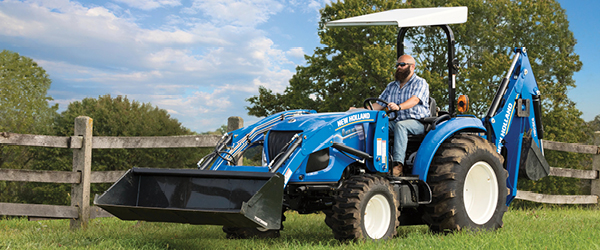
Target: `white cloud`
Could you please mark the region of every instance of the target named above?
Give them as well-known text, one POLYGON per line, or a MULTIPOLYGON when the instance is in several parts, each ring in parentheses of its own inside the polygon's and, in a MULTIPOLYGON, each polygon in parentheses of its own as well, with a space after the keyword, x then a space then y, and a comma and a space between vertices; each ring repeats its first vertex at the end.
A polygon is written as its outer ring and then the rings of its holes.
POLYGON ((218 67, 221 63, 220 60, 220 56, 214 54, 219 54, 223 52, 223 48, 219 48, 212 50, 205 56, 194 55, 188 50, 179 50, 171 48, 166 48, 155 53, 152 53, 147 56, 147 61, 151 64, 153 68, 158 68, 171 71, 183 71, 199 73, 210 73, 218 71, 218 67))
POLYGON ((87 97, 97 97, 104 94, 125 95, 134 100, 151 103, 167 110, 187 127, 197 131, 213 130, 225 122, 228 115, 245 115, 245 99, 257 93, 258 86, 264 86, 277 92, 283 91, 293 73, 296 63, 290 61, 303 58, 305 52, 301 46, 283 49, 270 38, 266 32, 256 27, 283 9, 283 4, 274 0, 196 0, 189 6, 182 6, 180 1, 139 0, 122 0, 102 6, 82 4, 66 0, 39 0, 26 2, 0 2, 0 45, 12 43, 25 47, 35 55, 35 59, 50 75, 53 82, 50 94, 63 110, 69 102, 87 97), (157 24, 149 25, 141 21, 154 18, 153 16, 135 16, 125 10, 127 6, 144 10, 172 7, 177 7, 183 15, 166 14, 161 20, 153 19, 157 24), (200 127, 214 122, 210 128, 200 127))
POLYGON ((271 66, 272 62, 285 63, 289 63, 289 62, 282 51, 277 49, 273 49, 273 40, 263 37, 259 37, 254 39, 249 42, 247 47, 249 51, 251 51, 250 55, 253 60, 261 61, 265 64, 271 66))
POLYGON ((292 47, 288 52, 287 50, 286 55, 288 55, 295 58, 300 58, 300 59, 304 58, 305 53, 302 47, 292 47))
POLYGON ((158 8, 180 6, 181 2, 178 0, 114 0, 117 2, 123 3, 135 8, 138 8, 144 10, 150 10, 158 8))
POLYGON ((193 43, 198 38, 192 33, 180 30, 173 31, 153 30, 141 30, 139 35, 136 38, 137 41, 144 42, 148 42, 162 44, 170 44, 174 43, 187 44, 193 43))
POLYGON ((318 11, 324 3, 330 2, 328 1, 320 1, 310 0, 308 5, 307 5, 309 9, 313 9, 318 11))
POLYGON ((79 53, 80 57, 94 51, 113 48, 117 45, 122 46, 124 41, 132 40, 132 35, 139 29, 136 24, 115 16, 108 10, 102 7, 86 8, 77 3, 69 3, 70 5, 60 5, 49 2, 50 6, 38 5, 34 3, 4 2, 0 4, 0 35, 22 39, 47 50, 51 48, 68 49, 72 51, 82 50, 89 53, 79 53))
POLYGON ((111 72, 94 68, 70 64, 65 62, 61 62, 41 60, 34 60, 47 71, 53 72, 58 75, 63 79, 75 82, 87 82, 92 81, 107 84, 113 83, 117 84, 127 82, 131 83, 138 82, 143 82, 155 79, 159 79, 163 77, 161 72, 157 70, 145 71, 128 71, 124 73, 120 71, 115 72, 111 72))
MULTIPOLYGON (((198 131, 207 131, 214 130, 227 121, 227 116, 236 115, 231 109, 240 105, 231 101, 231 95, 223 89, 218 89, 212 92, 196 91, 191 94, 186 96, 176 95, 156 95, 150 96, 153 104, 167 110, 177 118, 186 123, 187 126, 198 131)), ((136 98, 142 98, 142 96, 130 96, 136 98)))
POLYGON ((283 9, 283 5, 277 1, 271 0, 195 0, 190 8, 183 8, 182 12, 188 14, 196 14, 200 12, 211 17, 213 22, 222 25, 248 26, 252 27, 258 24, 263 23, 268 20, 269 16, 275 14, 283 9))
MULTIPOLYGON (((60 12, 68 12, 79 11, 83 9, 80 3, 69 1, 71 0, 28 0, 27 2, 31 4, 33 6, 37 6, 56 10, 60 12)), ((19 1, 15 1, 13 2, 17 2, 19 1)))
POLYGON ((289 80, 293 75, 295 73, 288 70, 282 70, 278 71, 270 71, 269 73, 262 76, 258 77, 253 80, 253 86, 245 91, 251 92, 255 92, 258 88, 258 86, 263 86, 274 91, 280 93, 284 91, 289 82, 289 80))

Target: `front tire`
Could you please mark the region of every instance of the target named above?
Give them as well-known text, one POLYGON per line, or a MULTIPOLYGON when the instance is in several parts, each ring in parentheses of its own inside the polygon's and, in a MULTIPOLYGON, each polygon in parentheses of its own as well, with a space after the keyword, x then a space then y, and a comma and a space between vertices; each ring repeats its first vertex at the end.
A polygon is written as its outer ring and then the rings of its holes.
POLYGON ((503 226, 502 218, 507 209, 506 203, 507 191, 506 184, 507 172, 503 167, 503 158, 495 150, 495 146, 479 136, 473 135, 456 135, 443 142, 435 156, 429 172, 427 181, 432 189, 433 201, 426 208, 425 220, 429 225, 431 230, 437 232, 461 230, 467 228, 474 230, 494 230, 503 226))
POLYGON ((381 176, 371 175, 354 176, 344 181, 342 187, 335 200, 332 213, 327 213, 326 223, 333 231, 335 238, 341 241, 349 240, 362 239, 379 240, 391 238, 396 235, 396 228, 399 224, 398 219, 398 203, 392 187, 388 180, 381 176))

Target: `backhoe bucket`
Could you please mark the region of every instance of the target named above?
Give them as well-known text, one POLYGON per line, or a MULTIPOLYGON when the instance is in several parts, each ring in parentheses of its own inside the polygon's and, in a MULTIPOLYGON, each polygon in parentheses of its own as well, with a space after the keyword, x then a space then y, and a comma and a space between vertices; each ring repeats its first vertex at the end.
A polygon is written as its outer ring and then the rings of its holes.
POLYGON ((124 175, 105 192, 101 196, 97 196, 94 203, 122 220, 135 220, 233 226, 238 227, 260 227, 268 229, 279 229, 281 222, 284 180, 283 176, 278 173, 268 173, 202 170, 190 169, 161 169, 133 168, 124 175))
POLYGON ((519 175, 528 179, 536 181, 549 175, 550 171, 550 167, 540 149, 534 141, 530 137, 526 136, 523 139, 520 166, 519 175))

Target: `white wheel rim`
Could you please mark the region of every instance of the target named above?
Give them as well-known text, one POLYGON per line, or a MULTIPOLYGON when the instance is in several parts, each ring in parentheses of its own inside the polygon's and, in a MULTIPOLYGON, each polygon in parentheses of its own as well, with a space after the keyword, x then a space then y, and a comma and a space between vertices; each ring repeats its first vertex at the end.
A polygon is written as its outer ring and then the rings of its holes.
POLYGON ((377 194, 369 200, 365 209, 363 218, 366 232, 370 238, 375 239, 380 239, 387 233, 390 222, 391 216, 390 205, 387 199, 381 194, 377 194))
POLYGON ((476 224, 483 225, 491 219, 495 212, 498 200, 498 181, 493 168, 486 162, 481 161, 474 164, 467 173, 463 193, 465 208, 470 219, 476 224))

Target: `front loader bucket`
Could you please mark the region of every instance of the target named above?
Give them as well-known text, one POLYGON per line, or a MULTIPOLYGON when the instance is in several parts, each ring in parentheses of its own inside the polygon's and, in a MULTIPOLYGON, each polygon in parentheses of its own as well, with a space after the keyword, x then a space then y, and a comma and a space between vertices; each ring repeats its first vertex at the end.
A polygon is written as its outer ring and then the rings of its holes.
POLYGON ((279 229, 281 222, 284 181, 283 175, 277 173, 268 173, 202 170, 190 169, 164 169, 132 168, 100 196, 96 197, 94 203, 122 220, 140 220, 149 221, 232 226, 239 227, 260 227, 268 229, 279 229))

